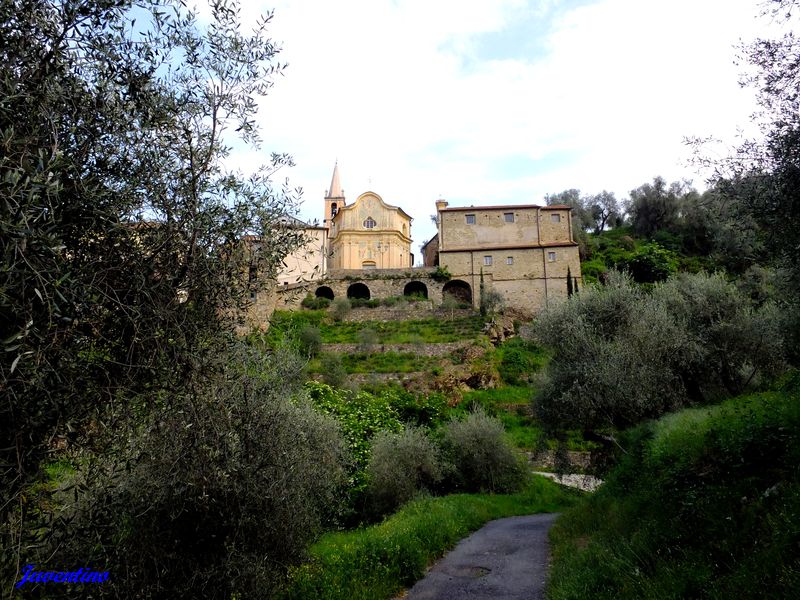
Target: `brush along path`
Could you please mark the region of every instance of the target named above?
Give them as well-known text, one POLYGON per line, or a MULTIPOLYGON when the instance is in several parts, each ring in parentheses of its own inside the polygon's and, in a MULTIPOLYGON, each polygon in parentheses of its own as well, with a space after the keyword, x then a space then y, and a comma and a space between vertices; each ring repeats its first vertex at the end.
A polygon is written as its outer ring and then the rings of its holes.
POLYGON ((505 518, 492 521, 462 541, 448 554, 431 568, 427 575, 408 592, 405 600, 531 600, 544 598, 544 593, 549 553, 548 531, 559 514, 549 513, 505 518))

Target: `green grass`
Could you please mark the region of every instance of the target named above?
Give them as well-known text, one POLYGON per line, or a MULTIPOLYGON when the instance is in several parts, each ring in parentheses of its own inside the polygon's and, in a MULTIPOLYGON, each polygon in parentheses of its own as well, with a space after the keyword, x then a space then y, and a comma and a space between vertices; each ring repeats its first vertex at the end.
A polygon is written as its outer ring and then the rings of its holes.
POLYGON ((565 514, 551 531, 554 557, 549 594, 551 600, 579 598, 793 598, 800 586, 800 441, 800 391, 795 387, 737 398, 716 406, 682 411, 625 433, 621 441, 626 452, 601 489, 565 514))
POLYGON ((427 566, 443 555, 461 539, 490 520, 515 515, 560 511, 573 503, 577 495, 539 477, 533 477, 524 491, 511 495, 454 495, 438 498, 424 498, 413 501, 380 524, 353 531, 326 534, 311 549, 309 562, 291 571, 287 588, 281 600, 376 600, 390 598, 422 577, 427 566))
POLYGON ((299 311, 275 311, 271 319, 271 327, 265 335, 268 342, 275 344, 286 334, 300 329, 305 323, 319 328, 323 343, 358 343, 358 331, 368 328, 377 331, 379 343, 384 344, 444 343, 475 339, 481 334, 484 321, 481 316, 457 317, 452 320, 435 318, 401 321, 332 322, 325 310, 303 310, 299 311))
MULTIPOLYGON (((341 361, 348 374, 359 373, 404 373, 424 371, 438 365, 440 359, 411 353, 383 352, 370 353, 359 352, 350 354, 341 354, 341 361)), ((308 373, 314 374, 322 372, 321 356, 309 363, 308 373)))

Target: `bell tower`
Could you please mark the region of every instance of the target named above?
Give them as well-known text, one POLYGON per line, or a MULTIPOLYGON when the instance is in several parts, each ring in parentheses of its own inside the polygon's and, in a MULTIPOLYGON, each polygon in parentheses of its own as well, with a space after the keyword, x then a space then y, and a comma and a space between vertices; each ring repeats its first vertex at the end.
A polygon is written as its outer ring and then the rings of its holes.
POLYGON ((346 205, 344 193, 341 187, 337 161, 334 167, 330 188, 327 190, 324 203, 323 227, 328 230, 328 235, 336 235, 332 228, 332 221, 337 212, 346 205))

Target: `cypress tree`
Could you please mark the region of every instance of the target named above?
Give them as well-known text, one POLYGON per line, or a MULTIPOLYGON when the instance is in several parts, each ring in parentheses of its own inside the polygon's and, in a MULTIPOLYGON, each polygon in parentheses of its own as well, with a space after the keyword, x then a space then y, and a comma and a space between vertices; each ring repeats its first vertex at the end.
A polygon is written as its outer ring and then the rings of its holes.
POLYGON ((573 279, 572 279, 570 267, 568 265, 567 280, 567 293, 568 297, 572 296, 574 291, 573 288, 573 279))

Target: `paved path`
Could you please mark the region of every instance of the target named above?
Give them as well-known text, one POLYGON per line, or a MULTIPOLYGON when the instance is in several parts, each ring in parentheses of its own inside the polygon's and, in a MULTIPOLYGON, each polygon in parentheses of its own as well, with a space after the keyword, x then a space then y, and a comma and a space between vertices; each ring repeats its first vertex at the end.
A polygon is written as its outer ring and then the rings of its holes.
POLYGON ((549 553, 547 533, 558 514, 549 513, 507 518, 492 521, 462 541, 430 570, 426 576, 411 588, 404 600, 535 600, 543 598, 549 553))

